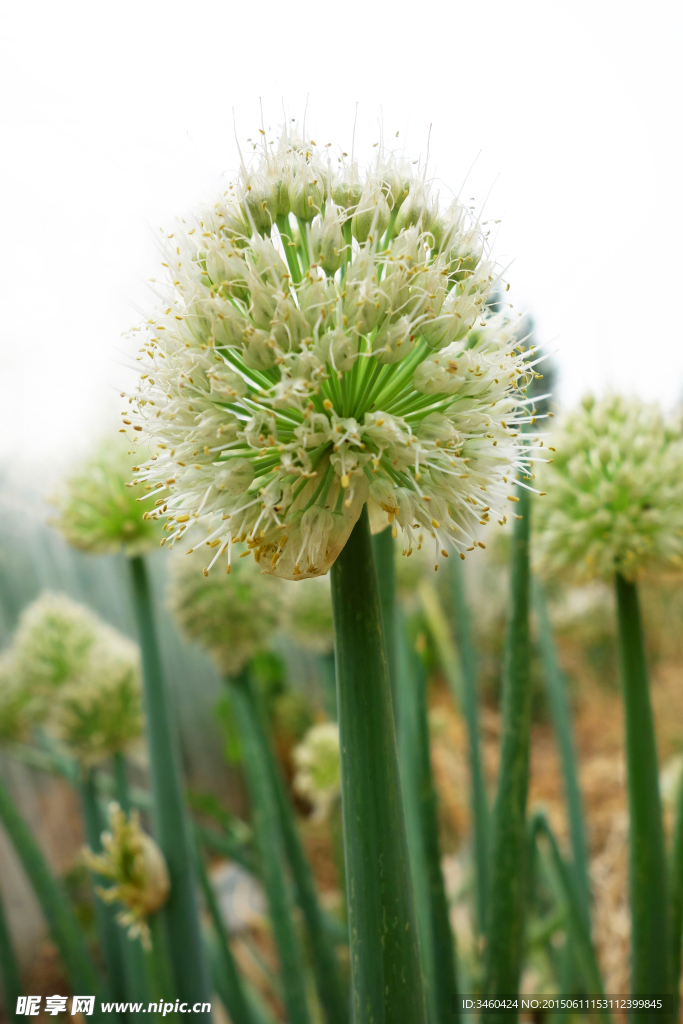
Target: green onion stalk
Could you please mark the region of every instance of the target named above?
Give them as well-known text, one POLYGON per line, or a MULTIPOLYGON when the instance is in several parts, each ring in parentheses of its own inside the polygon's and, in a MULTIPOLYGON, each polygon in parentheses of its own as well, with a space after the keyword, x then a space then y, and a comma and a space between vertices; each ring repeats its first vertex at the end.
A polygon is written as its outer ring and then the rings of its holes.
MULTIPOLYGON (((396 712, 398 679, 398 653, 395 550, 394 540, 391 528, 386 528, 373 536, 372 540, 378 580, 379 592, 390 684, 394 708, 396 712)), ((396 720, 396 729, 399 730, 399 724, 396 720)))
POLYGON ((538 640, 544 672, 544 680, 561 760, 567 806, 573 858, 573 869, 586 923, 590 924, 590 886, 582 801, 579 785, 570 709, 564 676, 558 662, 544 589, 540 581, 535 578, 532 585, 533 602, 538 624, 538 640))
POLYGON ((216 943, 220 965, 219 969, 224 991, 224 1002, 233 1024, 255 1024, 240 975, 231 950, 229 938, 216 896, 204 865, 203 852, 200 846, 198 850, 198 866, 200 883, 216 936, 216 943))
POLYGON ((179 998, 191 1004, 209 1002, 209 983, 201 937, 191 834, 182 790, 176 732, 170 698, 163 673, 155 626, 152 599, 146 565, 141 555, 130 558, 132 592, 141 645, 146 715, 154 806, 154 821, 157 839, 167 864, 170 878, 170 896, 163 912, 167 927, 169 951, 179 998))
POLYGON ((293 921, 289 886, 285 873, 286 853, 277 798, 274 790, 272 773, 264 756, 262 730, 251 682, 249 667, 228 680, 236 720, 238 726, 252 813, 252 827, 261 862, 263 884, 268 902, 275 943, 280 963, 283 998, 289 1024, 310 1024, 311 1019, 306 996, 304 958, 293 921))
POLYGON ((405 1024, 426 1024, 426 1006, 400 784, 396 740, 377 579, 367 512, 365 508, 332 569, 332 584, 340 737, 344 833, 347 874, 347 894, 353 994, 353 1017, 355 1024, 405 1024))
POLYGON ((0 778, 0 818, 32 887, 48 925, 51 936, 57 948, 69 982, 75 991, 96 996, 94 1015, 94 1020, 105 1020, 99 1008, 102 991, 101 983, 88 953, 84 936, 78 924, 70 903, 60 883, 53 877, 40 849, 19 812, 4 782, 0 778))
MULTIPOLYGON (((486 990, 488 995, 513 994, 518 991, 523 948, 527 838, 525 819, 528 788, 531 716, 530 644, 529 623, 530 573, 529 568, 530 492, 525 488, 520 488, 512 541, 511 572, 511 611, 506 640, 503 679, 500 764, 497 794, 492 819, 491 882, 487 939, 486 990)), ((496 1013, 484 1013, 483 1021, 496 1020, 496 1013)))
POLYGON ((478 705, 476 656, 470 632, 469 616, 460 571, 456 565, 452 571, 459 648, 455 646, 446 616, 434 587, 424 581, 420 586, 420 594, 423 608, 454 703, 463 710, 468 736, 468 750, 471 784, 470 797, 474 836, 476 903, 476 923, 480 936, 485 934, 487 917, 489 862, 489 844, 490 816, 481 757, 478 705))
POLYGON ((294 883, 296 896, 308 934, 311 957, 317 985, 318 996, 328 1024, 344 1024, 348 1020, 347 1009, 347 995, 343 988, 333 943, 317 895, 314 879, 297 831, 292 805, 284 786, 282 776, 265 723, 265 718, 252 683, 246 690, 256 736, 259 742, 261 763, 268 769, 277 806, 282 840, 294 883))
POLYGON ((399 621, 399 632, 402 637, 398 693, 399 753, 404 806, 416 899, 423 967, 425 973, 430 1020, 438 1024, 447 1024, 453 1017, 453 1003, 458 991, 455 966, 455 944, 449 918, 449 905, 443 877, 438 833, 437 796, 431 769, 425 673, 421 655, 411 646, 406 634, 405 624, 399 621))
POLYGON ((671 993, 668 892, 662 813, 658 777, 656 742, 637 585, 617 573, 616 588, 619 642, 625 711, 626 745, 630 831, 630 884, 632 927, 632 971, 631 990, 634 995, 671 993))

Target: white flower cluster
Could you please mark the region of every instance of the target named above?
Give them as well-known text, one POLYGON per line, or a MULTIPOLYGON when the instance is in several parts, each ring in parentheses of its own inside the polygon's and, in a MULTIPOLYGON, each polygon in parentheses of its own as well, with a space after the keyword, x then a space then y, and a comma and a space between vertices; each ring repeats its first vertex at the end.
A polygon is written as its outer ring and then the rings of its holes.
POLYGON ((657 407, 614 395, 599 401, 588 395, 574 412, 566 416, 552 442, 554 461, 544 469, 543 480, 549 495, 538 509, 535 551, 539 569, 546 574, 562 572, 579 581, 595 578, 612 579, 617 572, 631 580, 647 569, 683 568, 683 432, 679 418, 668 422, 657 407))
POLYGON ((264 572, 295 580, 326 573, 337 556, 368 499, 403 532, 407 554, 428 534, 435 539, 436 554, 473 549, 477 524, 505 520, 505 500, 516 468, 529 466, 529 454, 519 443, 520 423, 530 420, 521 392, 536 371, 516 337, 517 321, 488 309, 487 300, 501 277, 486 253, 486 235, 458 200, 443 208, 423 173, 382 151, 365 174, 344 153, 334 162, 330 153, 285 131, 276 145, 264 139, 261 155, 216 202, 166 238, 167 299, 143 327, 142 379, 123 418, 155 454, 135 475, 154 505, 146 515, 163 520, 171 543, 202 523, 211 530, 196 541, 214 548, 211 566, 224 554, 229 568, 234 545, 246 544, 264 572))
POLYGON ((58 737, 73 757, 86 766, 96 765, 140 738, 143 728, 139 647, 64 594, 45 592, 22 612, 13 642, 0 663, 4 669, 0 674, 0 723, 7 739, 23 737, 36 724, 43 724, 58 737))

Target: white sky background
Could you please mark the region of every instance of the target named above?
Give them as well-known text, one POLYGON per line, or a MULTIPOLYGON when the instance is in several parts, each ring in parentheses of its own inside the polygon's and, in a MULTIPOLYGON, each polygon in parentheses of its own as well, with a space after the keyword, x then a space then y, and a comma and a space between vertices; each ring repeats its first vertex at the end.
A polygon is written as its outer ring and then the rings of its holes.
POLYGON ((504 264, 512 259, 510 300, 535 316, 538 340, 559 345, 560 399, 571 404, 587 389, 618 388, 672 405, 683 395, 683 330, 679 313, 683 179, 681 164, 681 4, 670 2, 450 2, 295 4, 118 0, 115 4, 14 2, 0 23, 0 288, 0 460, 45 488, 103 432, 118 427, 119 389, 133 385, 123 333, 154 300, 144 282, 160 270, 153 232, 218 190, 220 173, 237 165, 232 116, 234 107, 240 143, 258 132, 262 96, 267 127, 281 121, 283 100, 293 118, 302 115, 308 100, 307 136, 349 146, 357 101, 356 154, 369 156, 382 118, 385 137, 416 157, 425 152, 431 123, 430 168, 457 193, 475 157, 463 196, 487 201, 485 218, 502 218, 494 252, 504 264))

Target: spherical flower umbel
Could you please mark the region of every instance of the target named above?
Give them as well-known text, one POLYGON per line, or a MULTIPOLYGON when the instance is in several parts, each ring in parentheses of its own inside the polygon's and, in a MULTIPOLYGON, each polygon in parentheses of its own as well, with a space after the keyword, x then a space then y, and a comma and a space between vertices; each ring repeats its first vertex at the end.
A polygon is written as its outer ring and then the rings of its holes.
POLYGON ((327 818, 334 804, 341 797, 341 784, 339 731, 336 723, 328 722, 313 726, 293 752, 294 761, 297 769, 293 782, 295 790, 313 805, 315 818, 322 820, 327 818))
POLYGON ((84 607, 62 594, 44 593, 22 612, 12 646, 0 661, 0 720, 5 722, 1 732, 9 733, 13 723, 16 738, 27 734, 34 725, 43 723, 62 742, 70 754, 88 768, 125 749, 142 734, 141 681, 139 648, 84 607))
POLYGON ((146 950, 151 950, 151 939, 147 918, 166 903, 170 889, 168 870, 163 855, 155 842, 141 829, 138 812, 134 810, 128 817, 115 802, 109 806, 109 831, 102 834, 103 853, 96 854, 86 847, 82 853, 86 865, 93 873, 113 881, 112 885, 98 888, 98 894, 107 903, 123 903, 125 907, 117 916, 118 922, 127 929, 131 940, 139 935, 146 950))
POLYGON ((179 555, 172 559, 171 578, 169 588, 169 606, 184 633, 207 649, 221 672, 228 675, 236 675, 257 651, 267 646, 270 636, 278 627, 283 610, 283 583, 263 576, 250 558, 237 561, 230 579, 223 574, 203 575, 202 568, 205 563, 204 548, 200 548, 189 556, 179 555))
POLYGON ((88 664, 93 646, 97 641, 101 623, 89 610, 64 594, 45 591, 22 612, 13 641, 14 665, 20 685, 36 701, 42 702, 45 714, 49 711, 52 699, 60 688, 82 675, 88 664))
POLYGON ((594 578, 612 579, 617 572, 631 581, 645 570, 683 568, 683 432, 678 421, 668 421, 656 406, 614 395, 598 401, 589 395, 561 424, 552 442, 554 461, 544 469, 543 484, 549 496, 538 506, 536 552, 539 569, 548 574, 562 572, 579 581, 594 578))
POLYGON ((527 418, 520 392, 533 374, 529 355, 515 339, 517 323, 505 314, 490 314, 486 301, 501 275, 488 257, 485 233, 457 200, 444 207, 422 171, 381 151, 366 173, 343 153, 337 160, 288 131, 271 147, 264 136, 261 155, 214 204, 166 238, 167 301, 143 326, 142 369, 132 426, 154 454, 138 474, 153 505, 146 516, 163 520, 171 543, 209 523, 214 552, 205 569, 223 557, 230 567, 235 544, 251 549, 263 572, 295 580, 326 573, 345 543, 366 501, 374 502, 403 534, 406 553, 431 534, 437 554, 473 549, 476 526, 494 517, 502 522, 516 467, 528 467, 529 452, 520 446, 519 424, 527 418))
POLYGON ((106 554, 122 550, 129 556, 138 555, 158 544, 162 538, 161 526, 153 520, 144 518, 144 512, 137 500, 138 492, 131 481, 136 460, 129 451, 130 446, 123 439, 119 442, 107 442, 101 445, 92 457, 68 479, 54 501, 59 511, 53 522, 71 545, 79 549, 94 554, 106 554))

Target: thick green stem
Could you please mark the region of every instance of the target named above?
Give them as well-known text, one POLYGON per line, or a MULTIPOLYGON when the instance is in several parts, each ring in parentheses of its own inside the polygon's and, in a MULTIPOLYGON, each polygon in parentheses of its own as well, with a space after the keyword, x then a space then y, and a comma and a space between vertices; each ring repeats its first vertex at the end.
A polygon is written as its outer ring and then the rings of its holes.
MULTIPOLYGON (((123 1003, 126 999, 126 991, 122 940, 126 940, 116 920, 117 907, 107 904, 96 894, 95 899, 95 907, 98 937, 107 971, 108 999, 123 1003)), ((81 803, 86 836, 89 846, 94 853, 99 854, 103 851, 101 835, 106 826, 99 803, 94 772, 83 769, 80 784, 81 803)), ((96 880, 96 887, 108 885, 107 880, 98 876, 96 880)))
POLYGON ((0 894, 0 973, 8 1020, 12 1021, 20 1019, 16 1014, 17 1000, 23 994, 23 990, 19 967, 10 932, 3 901, 0 894))
POLYGON ((658 775, 656 743, 637 586, 617 574, 616 585, 619 641, 625 710, 626 744, 630 830, 630 887, 632 926, 632 973, 631 988, 633 995, 671 992, 669 968, 670 958, 665 852, 658 775))
POLYGON ((588 868, 588 859, 584 829, 582 801, 579 786, 570 708, 563 674, 558 663, 544 591, 540 581, 533 580, 533 599, 538 625, 539 646, 544 670, 544 679, 562 765, 572 847, 573 867, 578 890, 584 910, 585 921, 590 925, 590 888, 588 868))
POLYGON ((421 657, 408 643, 404 626, 400 627, 405 649, 401 662, 403 670, 400 674, 398 721, 402 788, 418 911, 418 920, 423 964, 428 986, 429 1019, 436 1024, 448 1024, 453 1018, 453 1000, 457 993, 457 982, 455 968, 455 945, 449 919, 449 908, 442 871, 438 832, 437 799, 431 767, 427 710, 426 680, 421 657))
POLYGON ((262 867, 262 879, 268 901, 274 937, 280 962, 282 990, 289 1024, 309 1024, 310 1019, 305 993, 303 957, 292 919, 292 908, 284 872, 285 854, 278 803, 273 785, 272 774, 263 755, 260 721, 251 689, 252 683, 247 668, 240 675, 229 680, 235 714, 239 730, 252 813, 252 825, 262 867))
POLYGON ((373 549, 377 573, 389 678, 394 708, 397 704, 397 623, 395 571, 395 548, 392 528, 388 527, 372 538, 373 549))
MULTIPOLYGON (((518 989, 523 946, 526 860, 527 846, 525 820, 528 786, 531 714, 529 608, 530 584, 529 561, 530 499, 528 490, 520 488, 512 541, 511 576, 511 612, 506 640, 503 675, 500 767, 492 827, 491 884, 488 925, 486 991, 491 996, 516 993, 518 989)), ((483 1021, 496 1020, 496 1015, 484 1014, 483 1021)))
POLYGON ((81 994, 96 995, 94 1019, 105 1020, 100 1010, 101 985, 87 951, 85 940, 74 915, 71 905, 59 882, 52 876, 41 851, 24 821, 21 817, 4 783, 0 777, 0 818, 29 879, 47 922, 51 936, 58 949, 66 973, 73 990, 81 994))
POLYGON ((366 507, 331 571, 335 635, 345 844, 354 1024, 426 1024, 426 1007, 400 785, 393 711, 382 627, 380 600, 366 507))
POLYGON ((255 1024, 246 997, 237 967, 231 951, 229 937, 220 910, 216 896, 206 871, 203 860, 203 851, 199 849, 197 859, 200 883, 216 935, 220 961, 220 972, 223 989, 223 996, 232 1024, 255 1024))
POLYGON ((671 897, 670 901, 671 949, 671 976, 674 999, 674 1007, 673 1020, 678 1020, 679 997, 682 959, 683 933, 683 777, 680 778, 678 788, 676 818, 673 845, 671 869, 671 897))
MULTIPOLYGON (((150 588, 145 564, 141 556, 130 559, 133 600, 139 631, 142 654, 146 715, 154 809, 153 814, 157 840, 167 862, 171 885, 169 900, 164 909, 168 930, 169 949, 179 998, 191 1004, 209 1002, 209 980, 202 947, 190 830, 183 799, 176 734, 169 694, 165 683, 156 633, 150 588)), ((203 1014, 201 1018, 209 1022, 209 1014, 203 1014)))

